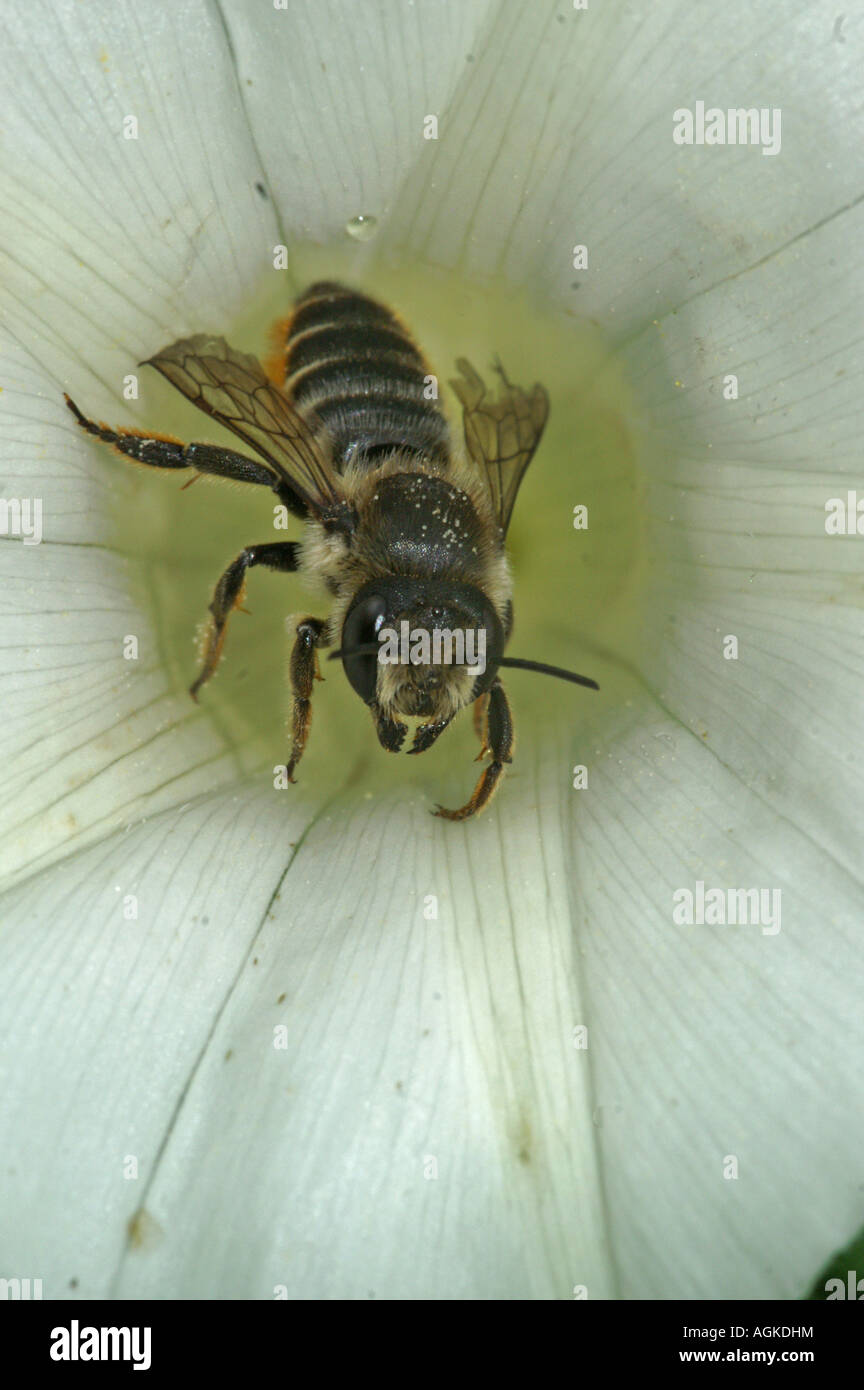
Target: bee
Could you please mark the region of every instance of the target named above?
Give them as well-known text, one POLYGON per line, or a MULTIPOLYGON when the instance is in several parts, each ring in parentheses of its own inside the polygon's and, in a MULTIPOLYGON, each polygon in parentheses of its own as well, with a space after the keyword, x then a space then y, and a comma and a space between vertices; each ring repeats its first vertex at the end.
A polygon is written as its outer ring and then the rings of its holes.
POLYGON ((548 393, 538 383, 528 392, 513 384, 497 361, 497 400, 468 361, 458 358, 454 391, 462 407, 464 448, 455 447, 427 365, 402 320, 378 301, 337 283, 319 281, 303 292, 276 331, 276 350, 266 372, 255 357, 234 351, 223 338, 198 335, 177 341, 140 365, 151 365, 201 410, 239 437, 255 457, 207 443, 185 443, 171 436, 108 426, 85 417, 68 395, 64 399, 80 427, 130 460, 159 469, 188 470, 269 488, 288 511, 305 522, 303 539, 249 545, 230 563, 215 586, 200 672, 189 690, 194 700, 218 667, 230 615, 243 601, 247 572, 256 566, 319 577, 333 600, 329 618, 305 616, 298 621, 289 664, 292 705, 292 744, 285 775, 291 783, 308 739, 319 650, 338 645, 329 659, 341 659, 348 682, 370 710, 379 741, 386 751, 399 752, 408 732, 406 717, 418 720, 408 752, 416 755, 430 748, 462 708, 471 704, 486 764, 467 803, 453 811, 437 805, 434 814, 462 822, 487 806, 513 753, 512 716, 499 672, 508 667, 538 671, 597 690, 596 681, 556 667, 503 655, 513 624, 512 585, 504 547, 519 486, 542 438, 549 411, 548 393), (483 664, 452 659, 452 650, 382 661, 382 633, 405 630, 465 634, 485 656, 483 664))

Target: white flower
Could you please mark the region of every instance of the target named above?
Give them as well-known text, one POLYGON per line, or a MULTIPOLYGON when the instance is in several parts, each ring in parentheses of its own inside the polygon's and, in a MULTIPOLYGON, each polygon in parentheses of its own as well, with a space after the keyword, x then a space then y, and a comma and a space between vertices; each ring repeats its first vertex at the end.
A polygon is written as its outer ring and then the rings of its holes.
MULTIPOLYGON (((825 501, 860 487, 860 38, 826 6, 667 3, 640 10, 505 3, 231 4, 70 5, 61 0, 5 14, 0 395, 3 497, 43 499, 43 544, 3 537, 3 1077, 3 1274, 43 1279, 44 1296, 236 1297, 569 1298, 580 1285, 593 1297, 795 1297, 860 1221, 861 539, 825 535, 825 501), (303 238, 335 247, 356 215, 378 218, 378 236, 357 248, 355 280, 391 252, 410 259, 419 285, 442 268, 527 286, 542 305, 600 325, 638 394, 646 420, 641 641, 632 688, 587 721, 580 699, 564 736, 523 712, 513 773, 487 816, 468 827, 437 823, 426 813, 442 769, 396 762, 387 789, 367 798, 377 745, 351 746, 325 788, 308 772, 290 792, 275 793, 214 699, 194 708, 162 657, 165 595, 189 576, 176 522, 155 569, 116 545, 153 506, 175 516, 177 486, 132 472, 77 433, 61 393, 113 423, 161 424, 120 389, 139 359, 190 331, 223 332, 258 290, 276 244, 288 245, 296 289, 306 270, 303 238), (782 151, 674 145, 673 111, 698 100, 783 109, 782 151), (672 893, 699 883, 782 890, 782 930, 673 925, 672 893), (574 792, 569 769, 587 763, 589 788, 574 792), (575 244, 588 246, 588 270, 573 272, 575 244), (138 662, 123 661, 125 636, 138 637, 138 662), (726 375, 738 376, 739 400, 722 397, 726 375), (723 660, 725 636, 738 636, 738 660, 723 660)), ((215 578, 224 548, 261 538, 231 528, 204 558, 215 578)), ((190 509, 227 495, 203 486, 182 499, 190 509)))

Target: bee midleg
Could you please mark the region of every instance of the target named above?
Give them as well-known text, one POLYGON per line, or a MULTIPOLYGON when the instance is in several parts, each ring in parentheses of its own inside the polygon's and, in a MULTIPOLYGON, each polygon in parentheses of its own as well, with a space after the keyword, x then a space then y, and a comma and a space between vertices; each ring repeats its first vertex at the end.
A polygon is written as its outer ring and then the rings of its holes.
POLYGON ((196 701, 199 689, 213 674, 218 664, 224 640, 227 623, 233 609, 241 604, 244 590, 246 570, 258 564, 281 572, 295 572, 299 566, 299 543, 287 541, 248 546, 226 569, 217 583, 209 609, 212 616, 206 638, 201 672, 190 688, 190 693, 196 701))
POLYGON ((65 399, 78 424, 87 432, 122 455, 144 465, 166 469, 193 468, 199 473, 270 487, 290 512, 303 518, 308 514, 307 509, 291 488, 260 462, 220 446, 197 442, 186 444, 171 436, 149 434, 129 429, 112 430, 109 426, 86 418, 67 394, 65 399))
POLYGON ((510 709, 501 682, 496 679, 490 689, 487 716, 487 734, 493 759, 484 770, 469 801, 460 809, 452 811, 437 805, 435 815, 451 820, 464 820, 482 810, 492 797, 505 765, 511 761, 514 738, 510 709))
POLYGON ((317 669, 317 649, 327 629, 327 621, 307 616, 299 621, 290 659, 289 670, 293 698, 292 719, 292 746, 290 758, 286 768, 287 781, 294 782, 293 774, 305 748, 311 723, 311 697, 314 678, 322 679, 317 669))

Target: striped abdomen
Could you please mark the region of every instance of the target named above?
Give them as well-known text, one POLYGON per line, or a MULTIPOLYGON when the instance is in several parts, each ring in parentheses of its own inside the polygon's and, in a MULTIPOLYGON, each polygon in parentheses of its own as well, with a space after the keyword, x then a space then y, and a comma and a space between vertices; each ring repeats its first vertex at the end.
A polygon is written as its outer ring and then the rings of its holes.
POLYGON ((340 472, 349 461, 374 463, 395 448, 412 451, 425 458, 446 462, 449 457, 449 430, 436 402, 425 398, 427 366, 403 325, 387 308, 361 294, 334 283, 322 282, 312 285, 296 302, 285 337, 285 386, 295 406, 307 417, 314 416, 332 445, 334 467, 340 472))

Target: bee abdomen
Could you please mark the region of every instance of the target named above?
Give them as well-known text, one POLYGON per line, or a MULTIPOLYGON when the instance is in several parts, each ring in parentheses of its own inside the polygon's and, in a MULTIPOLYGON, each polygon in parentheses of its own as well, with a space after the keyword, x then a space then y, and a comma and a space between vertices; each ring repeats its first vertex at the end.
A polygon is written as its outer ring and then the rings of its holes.
POLYGON ((338 468, 351 460, 374 462, 379 455, 393 448, 407 449, 444 462, 449 456, 449 428, 434 399, 429 399, 431 377, 428 367, 403 324, 385 306, 335 283, 321 282, 310 287, 296 302, 285 340, 285 387, 300 412, 315 416, 332 443, 334 460, 338 468))

